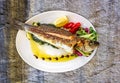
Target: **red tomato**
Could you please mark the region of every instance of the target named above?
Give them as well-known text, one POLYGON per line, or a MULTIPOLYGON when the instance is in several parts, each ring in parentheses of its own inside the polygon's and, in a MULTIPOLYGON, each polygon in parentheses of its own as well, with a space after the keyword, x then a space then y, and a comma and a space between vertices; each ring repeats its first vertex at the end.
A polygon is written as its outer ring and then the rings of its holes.
POLYGON ((68 22, 70 23, 65 24, 63 27, 67 29, 71 28, 74 24, 73 22, 68 22))
POLYGON ((69 24, 70 23, 68 23, 63 26, 63 27, 67 29, 69 24))
POLYGON ((77 30, 78 30, 81 25, 79 21, 78 23, 74 24, 70 30, 71 33, 75 34, 77 30))
POLYGON ((67 27, 69 28, 73 28, 71 27, 75 24, 72 22, 71 21, 67 27))
POLYGON ((74 28, 79 27, 81 26, 80 22, 75 23, 72 27, 74 28))

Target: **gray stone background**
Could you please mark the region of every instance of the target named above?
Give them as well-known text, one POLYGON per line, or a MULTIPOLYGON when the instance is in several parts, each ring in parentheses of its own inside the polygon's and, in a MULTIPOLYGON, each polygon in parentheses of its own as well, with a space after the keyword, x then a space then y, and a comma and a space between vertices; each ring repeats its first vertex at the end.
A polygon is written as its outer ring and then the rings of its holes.
POLYGON ((0 28, 3 28, 5 24, 9 24, 9 26, 3 29, 0 29, 0 83, 120 83, 120 0, 0 0, 0 28), (13 20, 17 19, 18 20, 25 21, 31 17, 35 15, 50 10, 65 10, 77 13, 83 16, 89 20, 95 27, 99 35, 99 39, 100 45, 98 50, 96 54, 89 63, 82 67, 73 71, 68 72, 64 73, 49 73, 37 70, 28 65, 21 59, 16 50, 15 43, 15 39, 17 31, 13 29, 14 24, 13 20))

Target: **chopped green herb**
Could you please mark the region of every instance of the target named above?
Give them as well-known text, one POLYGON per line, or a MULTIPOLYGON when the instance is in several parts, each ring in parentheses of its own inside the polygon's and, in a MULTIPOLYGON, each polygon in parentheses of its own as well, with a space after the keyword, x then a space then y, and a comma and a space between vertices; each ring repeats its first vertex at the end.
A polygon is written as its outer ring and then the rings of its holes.
POLYGON ((77 36, 89 39, 95 41, 97 41, 98 33, 97 35, 96 31, 93 31, 95 30, 91 27, 88 29, 90 29, 90 33, 85 32, 85 30, 81 27, 77 32, 77 36))
POLYGON ((55 48, 57 49, 59 48, 55 46, 43 41, 39 39, 32 34, 31 35, 33 40, 41 45, 46 44, 50 45, 55 48))

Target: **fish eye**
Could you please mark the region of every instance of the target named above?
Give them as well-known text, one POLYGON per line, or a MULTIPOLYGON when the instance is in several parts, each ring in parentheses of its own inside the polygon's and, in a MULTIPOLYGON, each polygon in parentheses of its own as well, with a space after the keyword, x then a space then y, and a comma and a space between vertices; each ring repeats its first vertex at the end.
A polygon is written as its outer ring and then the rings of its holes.
POLYGON ((94 42, 90 41, 89 44, 90 46, 94 44, 94 42))

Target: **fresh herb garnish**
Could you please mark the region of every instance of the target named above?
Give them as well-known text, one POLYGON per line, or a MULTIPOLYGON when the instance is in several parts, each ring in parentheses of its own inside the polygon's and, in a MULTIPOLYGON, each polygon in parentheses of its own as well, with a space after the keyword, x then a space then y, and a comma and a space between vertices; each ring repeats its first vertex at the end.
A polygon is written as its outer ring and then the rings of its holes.
POLYGON ((41 45, 47 44, 52 46, 53 47, 57 49, 59 49, 59 48, 53 45, 51 45, 51 44, 41 40, 36 37, 32 34, 31 35, 31 36, 33 40, 41 45))
POLYGON ((92 27, 89 28, 90 32, 88 34, 82 27, 76 32, 77 36, 89 39, 95 41, 97 41, 97 36, 98 36, 95 30, 94 31, 92 27))

